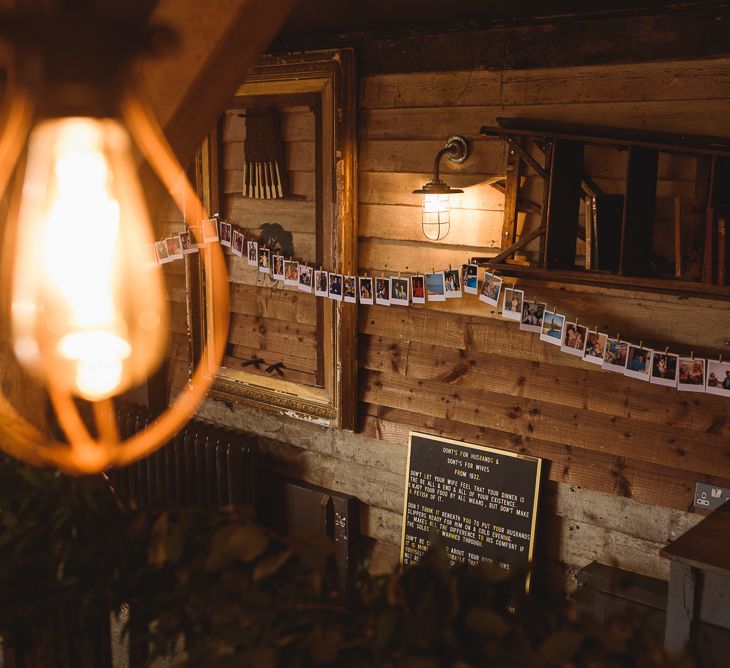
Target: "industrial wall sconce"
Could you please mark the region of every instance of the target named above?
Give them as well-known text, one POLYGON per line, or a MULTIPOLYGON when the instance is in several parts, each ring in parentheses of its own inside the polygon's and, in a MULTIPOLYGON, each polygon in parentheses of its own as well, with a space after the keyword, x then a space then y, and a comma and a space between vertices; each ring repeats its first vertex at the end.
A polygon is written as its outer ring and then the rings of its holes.
POLYGON ((449 138, 444 147, 435 155, 432 179, 421 188, 413 191, 413 194, 423 194, 422 215, 422 229, 424 234, 428 239, 437 241, 446 237, 450 229, 450 203, 449 199, 451 194, 463 193, 463 190, 452 188, 446 183, 440 179, 440 161, 445 154, 451 162, 460 163, 465 161, 469 153, 469 147, 465 138, 461 136, 454 136, 449 138))
MULTIPOLYGON (((96 14, 84 3, 61 2, 58 9, 47 14, 18 12, 0 16, 0 38, 11 43, 14 60, 7 82, 5 114, 0 126, 0 198, 6 190, 17 165, 19 186, 10 188, 10 211, 5 226, 1 286, 8 289, 13 350, 20 364, 44 382, 67 443, 56 442, 20 416, 0 392, 0 448, 34 465, 49 464, 71 473, 94 473, 139 459, 165 443, 190 418, 213 379, 201 364, 194 372, 188 387, 152 425, 124 442, 119 441, 111 399, 150 377, 165 356, 168 332, 167 296, 160 266, 148 254, 155 239, 131 147, 136 146, 183 211, 197 223, 207 216, 154 117, 133 90, 130 74, 137 55, 153 52, 162 37, 173 37, 166 29, 149 27, 126 17, 96 14), (97 429, 89 430, 81 418, 73 397, 91 401, 97 429)), ((206 357, 218 364, 224 351, 229 316, 227 278, 223 253, 214 243, 201 254, 204 267, 215 288, 217 318, 206 357)), ((198 243, 203 239, 193 227, 198 243)))

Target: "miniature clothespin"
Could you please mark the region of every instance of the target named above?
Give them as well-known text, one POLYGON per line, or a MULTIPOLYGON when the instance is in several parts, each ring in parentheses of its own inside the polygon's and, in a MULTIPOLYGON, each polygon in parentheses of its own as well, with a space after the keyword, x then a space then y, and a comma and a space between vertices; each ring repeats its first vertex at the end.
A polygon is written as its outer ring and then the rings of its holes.
POLYGON ((639 348, 643 348, 643 339, 640 340, 639 348))
POLYGON ((694 351, 691 351, 691 360, 694 360, 694 351))

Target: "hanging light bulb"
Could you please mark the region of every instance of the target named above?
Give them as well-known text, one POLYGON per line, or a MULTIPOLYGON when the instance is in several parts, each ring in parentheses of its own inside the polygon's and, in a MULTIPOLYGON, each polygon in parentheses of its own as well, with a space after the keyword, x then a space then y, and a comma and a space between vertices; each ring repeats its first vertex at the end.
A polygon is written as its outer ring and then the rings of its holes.
POLYGON ((167 297, 160 265, 148 261, 147 250, 155 240, 133 152, 135 144, 181 207, 200 221, 206 214, 154 119, 123 79, 129 62, 152 36, 143 26, 80 13, 73 8, 53 17, 14 16, 4 28, 17 39, 16 78, 10 80, 9 103, 0 138, 0 196, 4 192, 16 162, 23 178, 6 225, 5 241, 13 248, 3 265, 3 281, 10 283, 10 316, 13 349, 20 364, 45 382, 59 421, 70 444, 54 443, 23 420, 0 394, 0 427, 11 440, 0 439, 0 447, 33 463, 52 463, 70 472, 94 472, 138 459, 164 443, 190 416, 210 385, 212 367, 219 363, 224 348, 228 314, 227 279, 222 251, 216 247, 203 254, 204 267, 213 284, 221 315, 203 365, 192 374, 191 385, 149 429, 120 444, 109 399, 143 382, 159 367, 166 350, 168 327, 167 297), (79 416, 73 396, 93 402, 99 436, 92 436, 79 416), (80 34, 93 36, 79 43, 80 34))
POLYGON ((463 190, 451 188, 448 184, 441 180, 439 175, 441 158, 446 154, 453 163, 462 163, 468 156, 468 145, 465 139, 459 136, 454 136, 447 141, 445 146, 435 156, 432 179, 421 188, 413 191, 413 194, 423 194, 422 213, 422 231, 429 240, 437 241, 446 237, 450 230, 450 194, 463 193, 463 190))

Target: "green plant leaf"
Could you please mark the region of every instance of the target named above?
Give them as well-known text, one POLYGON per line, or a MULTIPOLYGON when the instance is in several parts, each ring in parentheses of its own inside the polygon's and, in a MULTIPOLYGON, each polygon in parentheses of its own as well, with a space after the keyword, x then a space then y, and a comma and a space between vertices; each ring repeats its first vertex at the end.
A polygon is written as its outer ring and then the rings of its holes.
POLYGON ((509 624, 497 613, 490 609, 482 607, 476 607, 470 609, 467 613, 465 619, 466 626, 469 630, 478 635, 484 635, 493 638, 499 639, 505 636, 511 628, 509 624))

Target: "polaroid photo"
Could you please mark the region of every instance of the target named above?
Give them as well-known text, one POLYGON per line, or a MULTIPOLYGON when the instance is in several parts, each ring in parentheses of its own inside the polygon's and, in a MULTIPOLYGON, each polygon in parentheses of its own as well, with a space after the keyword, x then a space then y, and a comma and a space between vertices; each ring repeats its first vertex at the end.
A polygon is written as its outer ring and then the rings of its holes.
POLYGON ((520 324, 520 330, 536 333, 541 333, 544 315, 546 308, 546 304, 534 301, 524 300, 522 306, 522 312, 520 324))
POLYGON ((374 291, 373 286, 373 279, 369 277, 359 277, 358 281, 359 283, 359 300, 362 305, 372 305, 374 302, 373 295, 374 291))
POLYGON ((170 262, 174 259, 169 257, 168 249, 167 244, 165 240, 155 242, 155 246, 158 258, 160 264, 164 264, 170 262))
POLYGON ((244 240, 244 236, 238 229, 234 229, 232 235, 232 241, 231 248, 233 254, 241 258, 243 253, 244 240))
POLYGON ((329 273, 329 298, 338 301, 343 301, 343 275, 339 274, 329 273))
POLYGON ((382 277, 375 277, 375 301, 377 305, 390 306, 390 278, 382 277))
POLYGON ((345 276, 343 280, 343 298, 346 303, 357 303, 357 281, 356 277, 352 276, 345 276))
POLYGON ((574 322, 566 321, 564 326, 563 337, 561 347, 562 352, 583 358, 587 341, 587 327, 578 324, 574 322))
POLYGON ((707 359, 707 378, 705 391, 708 393, 723 396, 730 396, 730 362, 724 362, 720 360, 711 360, 707 359))
POLYGON ((273 255, 272 260, 272 277, 276 280, 285 280, 284 257, 281 255, 273 255))
POLYGON ((298 261, 292 260, 284 260, 284 277, 285 285, 294 286, 298 286, 299 280, 299 265, 298 261))
POLYGON ((705 392, 705 359, 689 357, 679 357, 678 362, 678 377, 677 388, 682 391, 697 392, 705 392))
POLYGON ((247 241, 247 249, 248 265, 256 267, 258 266, 258 243, 255 241, 247 241))
POLYGON ((524 296, 524 291, 512 288, 505 288, 504 293, 504 298, 502 312, 502 318, 518 321, 521 321, 524 296))
POLYGON ((445 301, 445 280, 444 271, 425 274, 427 297, 428 301, 445 301))
POLYGON ((678 355, 668 353, 655 350, 652 354, 650 383, 665 386, 676 387, 677 383, 678 367, 678 355))
POLYGON ((540 340, 560 347, 563 339, 563 332, 565 321, 565 316, 552 311, 546 311, 544 315, 541 333, 540 334, 540 340))
POLYGON ((199 252, 197 245, 193 241, 191 232, 189 230, 179 234, 180 241, 182 249, 183 255, 195 253, 199 252))
POLYGON ((172 260, 178 260, 183 259, 183 254, 182 247, 179 235, 174 236, 166 238, 165 241, 167 245, 168 257, 172 260))
POLYGON ((299 264, 298 289, 301 291, 311 293, 313 285, 313 269, 307 265, 299 264))
POLYGON ((392 277, 391 280, 391 299, 390 301, 391 305, 409 306, 409 298, 410 278, 392 277))
POLYGON ((461 298, 462 296, 460 273, 459 269, 450 269, 444 271, 445 291, 445 298, 461 298))
POLYGON ((329 279, 328 272, 323 270, 314 270, 314 282, 315 296, 320 297, 328 297, 329 279))
POLYGON ((425 275, 414 275, 410 277, 411 285, 411 300, 413 304, 425 304, 425 275))
POLYGON ((231 248, 232 242, 232 225, 226 222, 221 221, 219 226, 220 238, 220 245, 231 248))
POLYGON ((214 218, 213 218, 202 221, 202 231, 203 241, 205 244, 213 242, 219 241, 218 232, 218 221, 214 218))
POLYGON ((626 376, 649 382, 651 374, 651 362, 652 350, 631 344, 629 347, 626 370, 624 372, 626 376))
POLYGON ((462 266, 463 289, 465 293, 472 294, 478 294, 478 264, 470 263, 462 266))
POLYGON ((587 334, 586 345, 583 360, 593 364, 602 365, 603 363, 605 350, 608 336, 607 335, 596 330, 589 330, 587 334))
POLYGON ((607 341, 604 354, 604 359, 602 367, 607 370, 617 372, 623 374, 626 369, 629 343, 615 338, 607 337, 607 341))
POLYGON ((498 305, 499 298, 502 286, 502 279, 492 274, 485 273, 481 291, 479 295, 479 300, 495 307, 498 305))
POLYGON ((264 273, 270 273, 270 249, 262 247, 259 247, 258 268, 259 272, 264 273))

